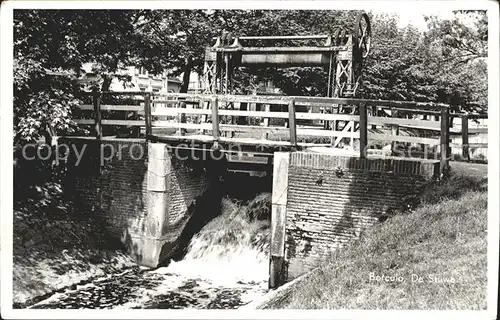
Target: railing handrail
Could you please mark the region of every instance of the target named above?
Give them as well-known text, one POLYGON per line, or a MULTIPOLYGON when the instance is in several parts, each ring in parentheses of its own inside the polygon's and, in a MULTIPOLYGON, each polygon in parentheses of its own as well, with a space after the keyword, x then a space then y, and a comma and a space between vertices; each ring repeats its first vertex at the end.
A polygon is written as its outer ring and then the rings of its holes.
MULTIPOLYGON (((449 104, 433 102, 401 101, 389 100, 380 100, 352 98, 309 97, 305 96, 291 96, 269 95, 264 96, 256 95, 240 95, 181 93, 156 93, 140 91, 121 92, 109 91, 100 91, 99 94, 126 95, 142 95, 140 96, 150 95, 153 97, 166 97, 189 98, 208 101, 216 97, 220 101, 279 104, 288 104, 291 100, 295 100, 295 105, 309 104, 316 103, 321 104, 344 105, 353 105, 358 106, 363 103, 367 106, 388 107, 393 107, 405 109, 417 108, 426 109, 433 109, 450 108, 449 104)), ((92 92, 83 92, 84 95, 92 95, 92 92)))

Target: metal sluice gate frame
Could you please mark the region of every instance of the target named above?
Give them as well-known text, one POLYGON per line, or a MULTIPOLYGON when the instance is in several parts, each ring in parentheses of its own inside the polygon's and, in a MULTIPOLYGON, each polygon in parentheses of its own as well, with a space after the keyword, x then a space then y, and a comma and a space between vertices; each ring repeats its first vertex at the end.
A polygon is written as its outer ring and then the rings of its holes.
POLYGON ((268 36, 233 36, 228 32, 216 38, 215 45, 206 48, 203 79, 203 94, 234 94, 233 72, 236 67, 275 67, 279 68, 294 67, 322 67, 328 70, 328 82, 327 97, 355 97, 360 82, 364 59, 369 55, 371 39, 371 25, 368 15, 362 11, 357 17, 350 33, 338 26, 332 34, 326 35, 268 36), (279 46, 279 41, 287 41, 287 43, 306 40, 324 40, 324 44, 304 46, 279 46), (246 44, 254 42, 273 42, 275 46, 250 46, 246 44))

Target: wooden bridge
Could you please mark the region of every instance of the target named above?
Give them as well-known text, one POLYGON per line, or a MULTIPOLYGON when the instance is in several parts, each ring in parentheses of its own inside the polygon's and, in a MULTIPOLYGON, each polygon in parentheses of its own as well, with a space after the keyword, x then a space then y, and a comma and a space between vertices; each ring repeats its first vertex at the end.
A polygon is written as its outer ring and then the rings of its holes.
POLYGON ((216 150, 226 153, 235 170, 267 165, 274 151, 309 149, 319 149, 358 155, 362 158, 376 154, 397 155, 398 147, 404 149, 413 148, 412 157, 438 156, 443 170, 447 167, 450 154, 450 133, 457 131, 451 128, 451 116, 461 116, 463 125, 463 154, 468 155, 469 147, 486 147, 468 144, 467 122, 470 117, 485 119, 486 115, 450 114, 450 106, 446 104, 345 98, 324 98, 320 97, 190 94, 174 93, 163 95, 141 92, 95 92, 83 99, 88 103, 80 106, 77 123, 88 133, 92 131, 98 141, 107 136, 143 137, 149 141, 166 142, 174 148, 201 150, 216 150))

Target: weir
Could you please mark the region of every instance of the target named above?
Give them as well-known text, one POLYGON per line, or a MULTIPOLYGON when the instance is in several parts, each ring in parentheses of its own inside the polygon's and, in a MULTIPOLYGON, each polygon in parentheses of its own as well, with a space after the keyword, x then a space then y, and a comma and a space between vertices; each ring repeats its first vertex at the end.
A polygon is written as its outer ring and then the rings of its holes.
POLYGON ((233 36, 226 34, 218 38, 214 45, 206 48, 203 94, 132 92, 93 92, 86 95, 77 120, 82 129, 93 132, 93 137, 63 137, 58 142, 83 148, 87 144, 87 151, 77 167, 75 155, 68 160, 67 192, 82 208, 101 217, 112 234, 123 243, 141 266, 156 267, 178 254, 203 226, 210 223, 220 208, 200 212, 197 208, 222 202, 221 183, 240 171, 272 177, 271 217, 269 254, 269 287, 274 288, 314 268, 326 255, 358 238, 366 228, 387 218, 416 196, 427 181, 444 178, 449 173, 450 143, 450 104, 360 99, 356 97, 364 60, 370 51, 371 25, 367 14, 361 13, 354 23, 352 33, 339 28, 333 35, 297 36, 233 36), (326 97, 234 95, 233 70, 239 66, 267 67, 322 66, 328 74, 326 97), (274 47, 256 46, 274 41, 274 47))
MULTIPOLYGON (((440 161, 428 159, 409 159, 373 155, 363 158, 353 151, 325 148, 313 148, 302 151, 273 152, 271 167, 264 170, 272 173, 271 221, 269 250, 269 287, 274 288, 316 267, 323 257, 358 238, 367 227, 385 219, 407 202, 415 197, 426 182, 440 177, 440 161)), ((67 165, 66 192, 84 210, 101 217, 111 234, 125 245, 141 266, 157 267, 174 257, 182 247, 187 245, 197 230, 214 218, 222 198, 221 179, 231 179, 226 158, 210 159, 210 151, 203 157, 178 159, 179 151, 164 143, 150 142, 140 139, 128 139, 106 138, 101 140, 99 149, 95 139, 68 137, 58 141, 72 146, 69 150, 81 150, 86 144, 87 152, 76 166, 76 155, 68 157, 67 165), (213 206, 200 212, 196 207, 213 206), (99 157, 107 159, 100 163, 99 157), (121 153, 112 153, 120 149, 121 153)))

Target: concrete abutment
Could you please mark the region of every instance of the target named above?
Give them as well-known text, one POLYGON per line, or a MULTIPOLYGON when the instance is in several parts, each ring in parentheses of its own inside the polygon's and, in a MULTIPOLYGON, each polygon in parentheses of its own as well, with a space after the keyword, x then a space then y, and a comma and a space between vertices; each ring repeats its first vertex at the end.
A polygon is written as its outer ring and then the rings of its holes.
POLYGON ((103 140, 100 148, 94 139, 76 138, 67 138, 59 143, 70 144, 70 150, 86 150, 77 165, 77 156, 71 153, 67 163, 67 176, 65 186, 65 192, 85 214, 93 214, 99 217, 113 238, 119 239, 140 266, 156 267, 174 254, 181 244, 180 238, 188 222, 196 212, 195 208, 196 202, 206 193, 210 186, 210 182, 205 171, 201 168, 192 168, 174 155, 168 145, 161 143, 149 143, 140 139, 115 139, 103 140), (101 166, 102 155, 105 156, 101 166))

